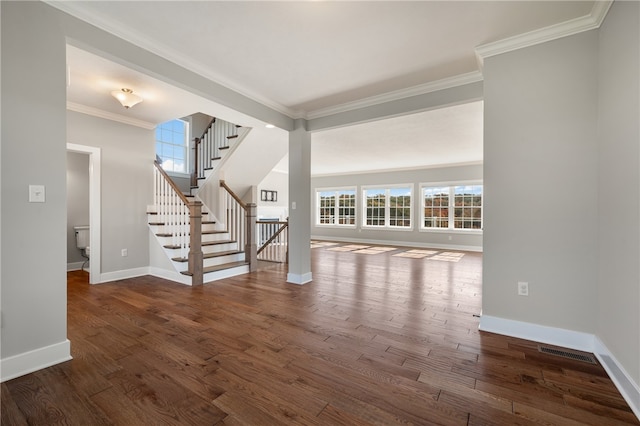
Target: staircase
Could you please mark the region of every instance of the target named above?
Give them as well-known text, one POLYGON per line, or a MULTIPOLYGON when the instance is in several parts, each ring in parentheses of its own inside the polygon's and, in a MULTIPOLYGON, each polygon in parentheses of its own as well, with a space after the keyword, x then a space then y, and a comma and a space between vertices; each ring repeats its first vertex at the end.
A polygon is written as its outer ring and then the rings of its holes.
POLYGON ((233 197, 224 197, 218 211, 227 212, 219 221, 213 213, 202 201, 198 195, 199 190, 213 177, 213 172, 233 149, 235 143, 241 140, 238 133, 239 126, 217 119, 213 119, 201 138, 196 139, 194 156, 196 166, 191 181, 191 191, 184 195, 156 161, 154 173, 154 203, 147 208, 148 223, 152 234, 171 264, 155 265, 163 271, 158 275, 186 284, 195 285, 249 272, 250 268, 249 257, 245 256, 246 242, 246 223, 245 206, 239 205, 233 197), (194 254, 197 261, 202 257, 201 274, 198 265, 192 267, 190 260, 194 254), (192 236, 196 237, 197 252, 193 253, 194 243, 192 236), (194 220, 194 210, 197 206, 199 220, 194 220), (202 275, 201 280, 195 276, 202 275), (194 228, 194 222, 199 222, 194 228))

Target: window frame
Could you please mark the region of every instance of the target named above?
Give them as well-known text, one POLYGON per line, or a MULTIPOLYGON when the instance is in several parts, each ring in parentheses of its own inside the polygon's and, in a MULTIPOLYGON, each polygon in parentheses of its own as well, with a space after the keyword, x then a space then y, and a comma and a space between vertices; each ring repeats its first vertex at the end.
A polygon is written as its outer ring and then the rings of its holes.
POLYGON ((360 222, 362 229, 375 230, 414 231, 414 215, 415 195, 413 183, 403 183, 401 184, 364 185, 363 185, 360 192, 362 201, 362 206, 361 210, 362 218, 360 222), (391 191, 394 189, 409 189, 409 194, 410 200, 408 220, 409 220, 409 226, 405 226, 391 225, 392 218, 390 214, 393 207, 391 207, 391 191), (371 225, 367 224, 367 190, 383 189, 385 194, 384 219, 384 225, 371 225))
MULTIPOLYGON (((350 228, 357 228, 358 196, 357 187, 353 186, 349 186, 345 187, 315 188, 315 198, 316 202, 315 209, 315 226, 321 227, 350 228), (321 193, 326 193, 329 192, 333 192, 334 199, 334 203, 332 207, 333 211, 333 223, 321 223, 321 209, 326 208, 321 205, 321 193), (344 224, 339 223, 341 218, 340 211, 341 208, 353 208, 353 224, 348 223, 344 224), (353 207, 345 206, 340 206, 339 197, 341 192, 353 191, 353 207)), ((348 215, 343 217, 349 217, 348 215)))
MULTIPOLYGON (((184 126, 184 142, 182 146, 183 151, 184 171, 166 170, 164 171, 171 176, 184 177, 190 177, 189 171, 190 167, 190 127, 191 123, 187 120, 176 118, 159 124, 153 132, 157 132, 164 125, 176 121, 182 122, 184 126)), ((157 133, 154 133, 155 145, 155 155, 163 160, 167 160, 157 153, 158 143, 174 147, 178 147, 180 145, 157 139, 157 133)), ((172 156, 168 158, 174 160, 176 157, 172 156)), ((161 164, 162 167, 164 168, 163 164, 161 164)))
POLYGON ((420 188, 419 192, 420 196, 420 226, 419 230, 422 232, 447 233, 476 234, 482 234, 484 226, 484 186, 483 181, 474 180, 472 181, 436 182, 420 183, 420 188), (456 228, 455 225, 455 188, 461 186, 482 186, 480 209, 480 228, 456 228), (447 187, 449 191, 448 196, 448 227, 424 227, 425 217, 425 205, 424 188, 442 188, 447 187))

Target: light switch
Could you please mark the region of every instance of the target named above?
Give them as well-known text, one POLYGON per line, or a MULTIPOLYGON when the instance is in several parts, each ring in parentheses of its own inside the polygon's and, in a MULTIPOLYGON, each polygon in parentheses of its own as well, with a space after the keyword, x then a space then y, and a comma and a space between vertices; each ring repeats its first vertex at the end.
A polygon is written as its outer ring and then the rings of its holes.
POLYGON ((293 201, 291 205, 292 210, 295 210, 297 206, 295 201, 293 201))
POLYGON ((29 202, 33 202, 44 203, 45 201, 45 186, 43 185, 29 185, 29 202))

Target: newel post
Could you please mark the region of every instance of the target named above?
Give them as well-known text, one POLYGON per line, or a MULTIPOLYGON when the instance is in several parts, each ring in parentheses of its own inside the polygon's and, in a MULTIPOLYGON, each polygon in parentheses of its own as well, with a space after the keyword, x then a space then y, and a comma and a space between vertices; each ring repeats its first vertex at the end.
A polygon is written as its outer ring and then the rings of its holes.
POLYGON ((190 246, 188 258, 188 270, 192 277, 192 286, 199 286, 203 284, 203 255, 201 243, 202 238, 201 226, 202 228, 202 202, 195 200, 190 202, 189 201, 190 227, 190 246))
POLYGON ((245 255, 247 261, 249 262, 250 270, 252 272, 257 270, 257 252, 256 235, 257 205, 254 203, 248 203, 246 212, 247 228, 245 255))

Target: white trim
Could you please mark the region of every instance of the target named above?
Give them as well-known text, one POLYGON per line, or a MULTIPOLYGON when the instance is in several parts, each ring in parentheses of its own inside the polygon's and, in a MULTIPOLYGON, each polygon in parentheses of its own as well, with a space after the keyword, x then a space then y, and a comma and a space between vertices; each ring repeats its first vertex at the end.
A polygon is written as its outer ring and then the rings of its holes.
POLYGON ((482 314, 480 321, 479 330, 548 344, 582 351, 593 352, 593 341, 594 337, 592 334, 536 324, 490 316, 482 314))
POLYGON ((640 388, 639 384, 635 383, 631 377, 608 349, 598 337, 594 335, 594 348, 593 352, 611 379, 638 419, 640 419, 640 388))
POLYGON ((99 109, 68 101, 67 102, 67 110, 73 111, 109 120, 118 122, 143 128, 149 130, 155 129, 156 125, 153 123, 117 114, 109 112, 99 109))
POLYGON ((134 268, 126 270, 121 270, 102 274, 100 284, 114 281, 119 280, 138 277, 150 274, 149 267, 141 267, 139 268, 134 268))
POLYGON ((360 228, 368 230, 380 230, 403 231, 413 231, 415 226, 414 219, 414 206, 416 198, 415 195, 415 187, 414 183, 400 183, 402 184, 361 185, 360 187, 362 204, 361 209, 360 228), (408 187, 410 191, 410 214, 409 216, 410 226, 407 227, 390 225, 391 220, 390 205, 391 190, 396 189, 403 189, 408 187), (385 193, 385 204, 384 208, 385 214, 384 226, 376 225, 367 225, 367 210, 368 206, 366 192, 375 189, 383 189, 385 193))
POLYGON ((127 28, 116 21, 87 10, 79 2, 67 1, 43 0, 47 4, 98 28, 117 37, 122 39, 131 44, 176 64, 183 68, 191 71, 225 88, 236 92, 241 95, 286 115, 291 116, 295 114, 293 110, 252 92, 233 83, 219 74, 215 73, 213 69, 174 49, 169 48, 165 45, 159 45, 156 40, 151 39, 139 32, 127 28))
POLYGON ((453 250, 473 252, 482 252, 482 247, 474 246, 437 244, 420 242, 406 241, 378 240, 372 239, 348 238, 329 236, 312 235, 310 239, 315 240, 354 243, 360 243, 376 245, 382 245, 403 247, 410 248, 424 248, 444 250, 453 250))
POLYGON ((621 364, 598 337, 592 334, 553 327, 495 317, 482 314, 480 321, 479 330, 528 340, 592 353, 595 355, 635 415, 640 419, 640 385, 634 381, 621 364))
POLYGON ((66 339, 62 342, 33 350, 5 358, 0 360, 0 369, 1 373, 0 382, 4 382, 60 363, 68 361, 72 359, 70 352, 70 341, 66 339))
POLYGON ((89 263, 90 281, 91 285, 102 281, 101 274, 101 148, 70 143, 67 143, 67 151, 80 153, 89 154, 89 185, 90 189, 89 193, 90 221, 89 220, 90 232, 91 261, 89 263))
POLYGON ((301 274, 296 274, 288 273, 287 276, 287 283, 295 284, 297 285, 301 285, 306 284, 312 281, 312 272, 307 272, 309 273, 301 274))
POLYGON ((190 276, 187 276, 175 271, 172 271, 156 267, 151 266, 149 269, 149 275, 160 278, 190 286, 192 285, 192 280, 190 276))
POLYGON ((352 186, 333 187, 317 188, 315 190, 315 226, 324 227, 329 227, 339 229, 356 229, 357 223, 358 193, 358 189, 356 185, 352 186), (338 192, 354 191, 354 224, 338 224, 339 218, 338 192), (335 195, 334 218, 335 223, 327 224, 320 223, 320 211, 321 207, 320 202, 320 197, 322 192, 331 192, 335 195))
POLYGON ((388 102, 404 99, 409 97, 421 95, 481 81, 483 81, 483 77, 479 70, 467 73, 407 88, 378 95, 338 105, 311 111, 306 114, 306 118, 310 120, 322 117, 343 113, 349 111, 368 107, 388 102))
POLYGON ((595 2, 590 14, 563 22, 497 41, 489 43, 476 47, 475 52, 481 70, 483 67, 484 59, 493 56, 551 41, 594 29, 599 28, 614 0, 600 0, 595 2))
POLYGON ((479 165, 483 165, 483 161, 476 161, 455 163, 439 164, 418 166, 381 169, 376 169, 356 171, 331 173, 311 174, 311 178, 316 178, 337 176, 358 175, 388 173, 400 172, 417 170, 438 169, 445 169, 459 167, 479 165))

